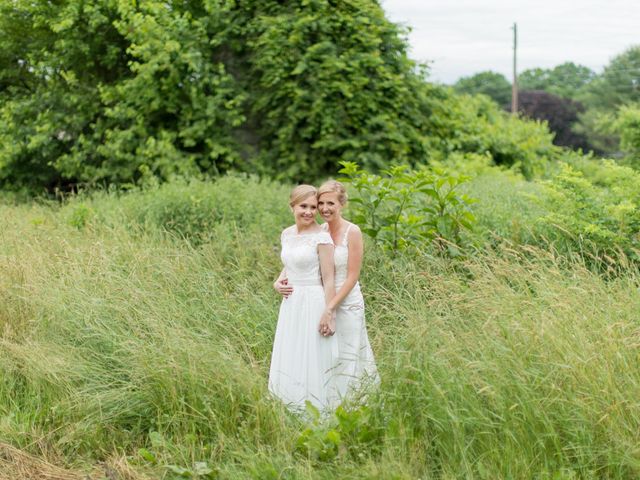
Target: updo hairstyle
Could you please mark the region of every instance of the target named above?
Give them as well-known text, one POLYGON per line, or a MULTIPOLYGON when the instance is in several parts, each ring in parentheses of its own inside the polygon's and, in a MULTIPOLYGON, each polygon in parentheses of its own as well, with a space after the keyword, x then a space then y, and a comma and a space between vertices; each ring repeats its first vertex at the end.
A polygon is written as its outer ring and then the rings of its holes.
POLYGON ((337 193, 339 202, 343 207, 347 202, 348 198, 345 187, 339 182, 335 180, 328 180, 320 186, 317 193, 318 197, 325 193, 337 193))
POLYGON ((290 200, 289 204, 291 208, 292 207, 312 196, 316 196, 318 193, 317 189, 314 186, 303 184, 299 185, 293 189, 290 195, 290 200))

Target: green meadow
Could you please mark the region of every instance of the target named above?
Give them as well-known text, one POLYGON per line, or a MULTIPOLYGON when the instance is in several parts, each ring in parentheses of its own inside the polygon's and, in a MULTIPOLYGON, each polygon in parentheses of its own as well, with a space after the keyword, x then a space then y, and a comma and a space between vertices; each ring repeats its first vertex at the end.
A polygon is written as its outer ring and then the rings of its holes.
POLYGON ((541 480, 640 479, 640 46, 629 45, 598 72, 572 62, 519 72, 518 108, 510 112, 511 83, 499 72, 483 71, 447 86, 430 79, 430 65, 410 59, 409 28, 389 20, 379 0, 70 0, 50 1, 0 0, 0 480, 209 480, 220 479, 541 480), (381 377, 380 387, 324 417, 311 411, 297 417, 268 395, 267 380, 280 298, 271 286, 280 271, 280 232, 293 222, 287 199, 293 185, 345 176, 351 201, 344 214, 366 233, 362 281, 369 335, 381 377))
POLYGON ((544 204, 508 217, 498 209, 487 209, 481 198, 513 198, 506 211, 528 198, 516 176, 496 172, 475 177, 465 188, 477 197, 475 234, 484 247, 468 247, 468 254, 453 259, 426 248, 392 254, 368 241, 362 276, 369 333, 383 382, 364 405, 346 405, 331 418, 295 417, 267 394, 267 375, 279 300, 271 285, 279 270, 279 230, 292 221, 287 206, 288 185, 241 176, 225 176, 214 182, 178 182, 122 194, 105 192, 75 196, 58 203, 5 201, 0 209, 0 369, 0 437, 6 444, 2 470, 11 478, 68 478, 117 479, 237 478, 276 479, 371 478, 390 479, 525 478, 548 479, 608 478, 631 479, 640 476, 640 274, 636 263, 623 256, 596 264, 594 258, 564 254, 537 237, 526 221, 544 215, 544 204), (531 242, 514 243, 507 234, 531 242))

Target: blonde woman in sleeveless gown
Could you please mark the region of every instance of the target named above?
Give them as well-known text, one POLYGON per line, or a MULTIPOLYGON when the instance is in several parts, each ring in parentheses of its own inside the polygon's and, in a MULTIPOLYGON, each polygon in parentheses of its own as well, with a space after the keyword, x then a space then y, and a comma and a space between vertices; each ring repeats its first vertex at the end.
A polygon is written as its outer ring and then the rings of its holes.
POLYGON ((294 411, 303 411, 307 401, 322 411, 334 409, 340 401, 332 380, 338 357, 338 345, 335 335, 335 317, 326 307, 335 296, 333 246, 331 236, 316 223, 317 203, 317 189, 308 185, 300 185, 293 190, 289 201, 296 223, 283 231, 281 237, 282 248, 281 257, 284 267, 273 287, 284 296, 280 308, 274 341, 268 385, 271 392, 294 411))
POLYGON ((379 378, 372 350, 368 338, 365 321, 365 306, 359 282, 359 278, 363 256, 363 238, 359 227, 343 218, 341 212, 347 201, 346 190, 340 182, 329 180, 318 189, 318 211, 326 223, 322 226, 331 236, 335 246, 334 254, 336 295, 328 302, 325 313, 335 313, 339 357, 332 380, 340 398, 349 398, 355 395, 364 393, 366 387, 379 383, 379 378))

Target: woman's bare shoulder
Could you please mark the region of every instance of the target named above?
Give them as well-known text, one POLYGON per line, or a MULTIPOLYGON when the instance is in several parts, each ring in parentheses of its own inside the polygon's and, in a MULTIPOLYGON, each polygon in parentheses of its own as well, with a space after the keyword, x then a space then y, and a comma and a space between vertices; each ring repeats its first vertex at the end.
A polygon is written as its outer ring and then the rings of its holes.
POLYGON ((360 228, 357 224, 350 222, 348 227, 349 229, 348 233, 349 237, 353 238, 356 237, 361 237, 362 233, 360 228))

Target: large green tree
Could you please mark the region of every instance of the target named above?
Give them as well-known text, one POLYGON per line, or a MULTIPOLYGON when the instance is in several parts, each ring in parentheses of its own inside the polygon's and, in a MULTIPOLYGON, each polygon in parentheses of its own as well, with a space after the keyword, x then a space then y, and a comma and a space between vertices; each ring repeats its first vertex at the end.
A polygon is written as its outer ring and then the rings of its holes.
POLYGON ((429 89, 416 65, 408 59, 403 31, 385 18, 376 0, 331 1, 327 0, 275 1, 189 0, 185 1, 63 0, 59 2, 32 2, 24 0, 0 0, 0 63, 0 180, 5 184, 51 185, 78 182, 130 182, 150 173, 163 178, 200 171, 218 173, 232 168, 266 172, 293 179, 313 178, 334 170, 339 159, 354 160, 369 167, 380 167, 391 161, 414 161, 426 158, 425 137, 429 115, 429 89))
POLYGON ((534 152, 553 153, 545 127, 506 119, 491 102, 469 101, 426 81, 426 71, 407 57, 405 31, 386 19, 377 0, 300 0, 288 2, 273 0, 236 1, 232 0, 60 0, 56 2, 34 2, 27 0, 0 0, 0 185, 37 188, 102 183, 126 184, 152 176, 163 179, 202 172, 216 174, 233 169, 263 173, 286 179, 310 181, 336 171, 340 160, 354 161, 373 171, 394 163, 417 164, 444 157, 455 151, 490 153, 497 163, 518 165, 529 174, 536 171, 534 152))

